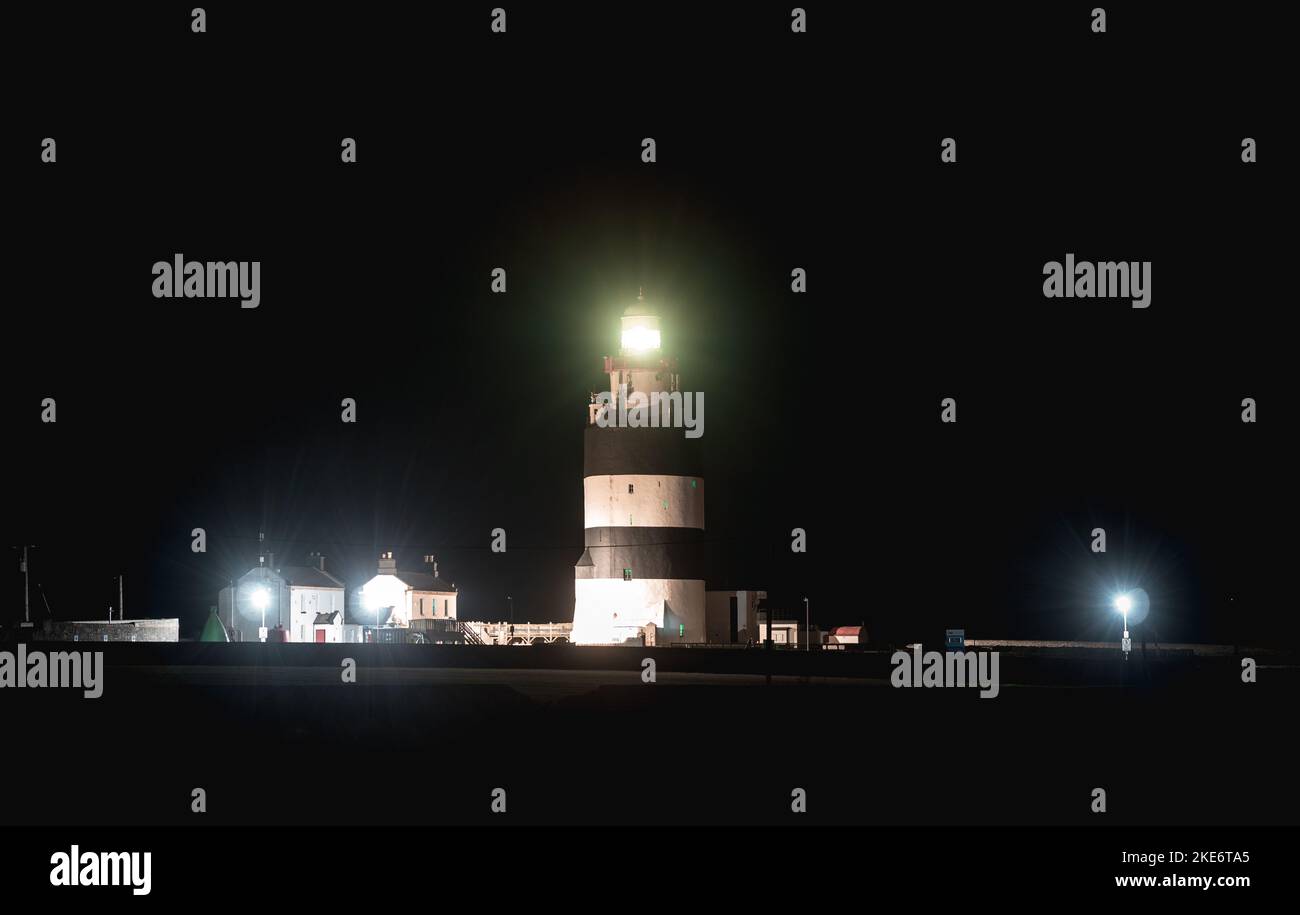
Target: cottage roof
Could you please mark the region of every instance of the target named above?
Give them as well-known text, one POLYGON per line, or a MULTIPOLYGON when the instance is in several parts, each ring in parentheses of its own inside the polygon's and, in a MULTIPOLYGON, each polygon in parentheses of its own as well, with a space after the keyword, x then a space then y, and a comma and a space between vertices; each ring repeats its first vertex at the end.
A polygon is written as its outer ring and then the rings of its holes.
POLYGON ((413 590, 446 593, 456 593, 455 587, 443 579, 426 572, 418 572, 396 571, 393 576, 413 590))
POLYGON ((310 566, 306 567, 283 567, 275 570, 289 585, 299 587, 324 588, 344 588, 344 583, 327 572, 318 568, 310 566))

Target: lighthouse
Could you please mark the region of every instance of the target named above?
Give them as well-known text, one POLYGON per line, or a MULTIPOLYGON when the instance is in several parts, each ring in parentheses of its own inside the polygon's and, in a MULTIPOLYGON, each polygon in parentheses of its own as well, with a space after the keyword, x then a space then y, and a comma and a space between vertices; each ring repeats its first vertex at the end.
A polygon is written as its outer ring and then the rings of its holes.
POLYGON ((575 567, 575 607, 572 640, 578 644, 619 644, 653 638, 654 643, 705 642, 704 487, 701 438, 687 429, 693 395, 680 390, 676 360, 665 356, 661 349, 659 317, 642 296, 622 314, 620 355, 604 359, 609 388, 591 401, 584 436, 584 550, 575 567))

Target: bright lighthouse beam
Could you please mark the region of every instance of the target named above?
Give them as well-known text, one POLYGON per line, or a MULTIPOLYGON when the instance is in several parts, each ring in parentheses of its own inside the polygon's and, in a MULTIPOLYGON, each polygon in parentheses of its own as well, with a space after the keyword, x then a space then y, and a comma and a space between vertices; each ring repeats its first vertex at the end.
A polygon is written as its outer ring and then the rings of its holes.
POLYGON ((1132 598, 1127 594, 1118 595, 1114 600, 1114 605, 1117 610, 1126 616, 1132 607, 1132 598))
POLYGON ((253 590, 250 597, 253 607, 259 611, 266 609, 269 604, 269 593, 267 589, 263 587, 258 587, 253 590))
POLYGON ((659 349, 661 344, 660 332, 658 328, 639 324, 623 328, 621 336, 621 346, 625 351, 634 352, 641 352, 659 349))
POLYGON ((661 340, 659 316, 645 304, 643 295, 638 297, 637 303, 626 309, 621 320, 621 346, 623 355, 639 355, 660 349, 661 340))

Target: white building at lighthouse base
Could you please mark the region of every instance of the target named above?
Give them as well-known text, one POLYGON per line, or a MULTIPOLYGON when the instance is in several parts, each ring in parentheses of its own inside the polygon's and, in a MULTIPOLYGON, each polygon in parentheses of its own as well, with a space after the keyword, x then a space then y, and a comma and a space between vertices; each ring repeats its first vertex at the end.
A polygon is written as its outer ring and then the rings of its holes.
POLYGON ((667 579, 623 579, 595 578, 576 580, 575 585, 576 596, 572 641, 576 644, 621 644, 630 640, 639 642, 644 627, 651 622, 656 628, 658 642, 705 642, 705 582, 701 580, 667 579))

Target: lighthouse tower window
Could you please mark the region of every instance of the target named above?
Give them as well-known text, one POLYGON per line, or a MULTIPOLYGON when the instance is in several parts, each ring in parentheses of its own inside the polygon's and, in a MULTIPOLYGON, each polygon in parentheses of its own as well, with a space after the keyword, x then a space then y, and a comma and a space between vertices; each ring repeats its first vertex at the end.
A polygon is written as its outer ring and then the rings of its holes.
POLYGON ((634 492, 634 484, 629 483, 628 486, 628 493, 631 494, 634 492))

